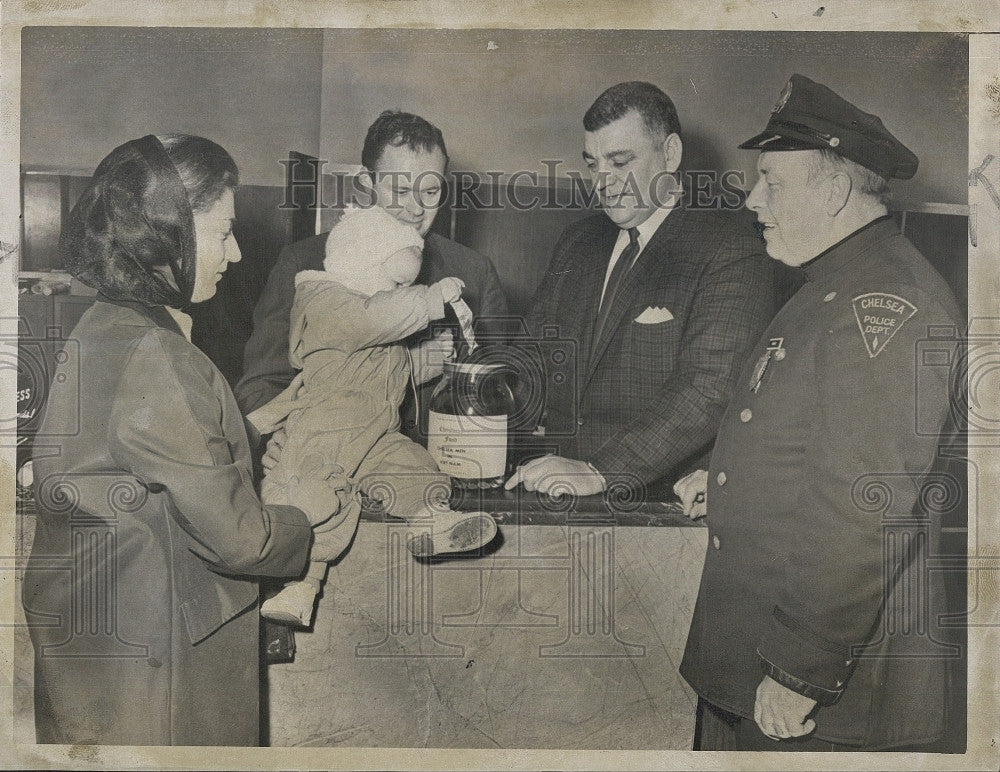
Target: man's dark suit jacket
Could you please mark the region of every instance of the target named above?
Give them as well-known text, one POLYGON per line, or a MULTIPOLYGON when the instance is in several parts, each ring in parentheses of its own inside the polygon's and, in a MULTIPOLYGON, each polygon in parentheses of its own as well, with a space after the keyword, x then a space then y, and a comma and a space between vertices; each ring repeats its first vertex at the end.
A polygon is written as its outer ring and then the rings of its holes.
MULTIPOLYGON (((254 312, 253 332, 246 346, 244 356, 244 374, 233 390, 244 415, 268 402, 290 383, 296 372, 289 362, 289 341, 290 313, 294 297, 294 276, 302 270, 322 270, 327 233, 297 241, 281 251, 254 312)), ((466 283, 462 296, 481 323, 476 332, 492 335, 507 314, 507 302, 494 266, 485 256, 432 232, 426 236, 421 270, 416 283, 429 284, 448 276, 456 276, 466 283)), ((404 409, 404 431, 412 437, 415 433, 413 408, 404 409)), ((430 393, 427 383, 420 391, 421 409, 425 412, 430 393)))
MULTIPOLYGON (((590 461, 609 481, 621 474, 648 484, 663 478, 668 484, 691 469, 710 450, 743 360, 775 312, 774 268, 748 212, 697 211, 679 207, 671 212, 647 243, 617 293, 602 335, 591 353, 593 328, 608 262, 620 230, 603 212, 574 223, 562 234, 526 322, 532 337, 555 333, 567 345, 576 364, 575 377, 547 377, 544 417, 545 438, 562 456, 590 461)), ((547 345, 545 359, 553 361, 547 345)))

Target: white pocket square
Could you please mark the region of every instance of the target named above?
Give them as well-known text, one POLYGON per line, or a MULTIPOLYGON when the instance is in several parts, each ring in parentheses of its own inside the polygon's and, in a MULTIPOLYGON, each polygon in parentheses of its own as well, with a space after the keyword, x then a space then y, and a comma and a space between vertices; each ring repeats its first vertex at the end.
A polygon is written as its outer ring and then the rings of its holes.
POLYGON ((648 306, 634 321, 638 324, 656 324, 666 322, 674 319, 673 315, 667 308, 656 306, 648 306))

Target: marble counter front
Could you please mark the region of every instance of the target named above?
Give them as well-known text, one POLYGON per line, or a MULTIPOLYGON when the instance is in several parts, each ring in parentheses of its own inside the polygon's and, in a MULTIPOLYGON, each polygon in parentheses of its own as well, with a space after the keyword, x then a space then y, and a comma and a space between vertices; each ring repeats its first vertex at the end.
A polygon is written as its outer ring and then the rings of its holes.
POLYGON ((368 515, 347 555, 331 569, 311 631, 297 631, 295 662, 269 666, 270 743, 277 746, 306 745, 381 747, 628 749, 690 749, 694 731, 695 696, 677 673, 695 601, 708 531, 695 526, 669 505, 627 506, 616 514, 593 500, 561 504, 516 494, 494 493, 500 537, 480 554, 419 562, 405 550, 408 525, 368 515))

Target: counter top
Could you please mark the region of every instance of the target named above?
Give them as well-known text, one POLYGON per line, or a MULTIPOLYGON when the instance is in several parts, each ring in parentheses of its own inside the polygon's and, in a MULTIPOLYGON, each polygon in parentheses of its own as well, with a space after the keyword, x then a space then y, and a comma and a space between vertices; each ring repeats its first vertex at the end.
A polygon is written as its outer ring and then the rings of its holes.
MULTIPOLYGON (((518 488, 508 492, 501 488, 482 490, 463 490, 455 487, 452 498, 452 507, 461 511, 489 511, 499 525, 603 525, 657 527, 705 527, 704 519, 692 520, 684 514, 679 501, 642 500, 634 501, 610 501, 603 495, 555 498, 518 488)), ((377 505, 367 499, 360 519, 376 522, 392 521, 377 505)), ((36 515, 34 499, 28 498, 17 502, 18 515, 30 517, 36 515)))
MULTIPOLYGON (((502 488, 466 490, 454 485, 451 506, 457 510, 490 512, 499 525, 606 525, 652 527, 705 527, 704 519, 692 520, 683 513, 680 502, 654 490, 644 499, 631 500, 624 497, 615 497, 604 494, 582 497, 565 496, 558 498, 526 491, 520 486, 509 492, 502 488)), ((368 502, 362 514, 362 520, 383 521, 387 518, 382 510, 368 502)))

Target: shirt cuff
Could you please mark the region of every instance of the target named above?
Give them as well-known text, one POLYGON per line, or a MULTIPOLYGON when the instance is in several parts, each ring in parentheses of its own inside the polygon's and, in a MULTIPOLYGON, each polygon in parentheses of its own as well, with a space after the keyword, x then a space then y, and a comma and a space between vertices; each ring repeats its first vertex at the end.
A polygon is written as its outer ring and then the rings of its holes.
POLYGON ((603 474, 591 463, 589 461, 585 461, 587 467, 601 480, 602 490, 607 490, 607 481, 603 474))

